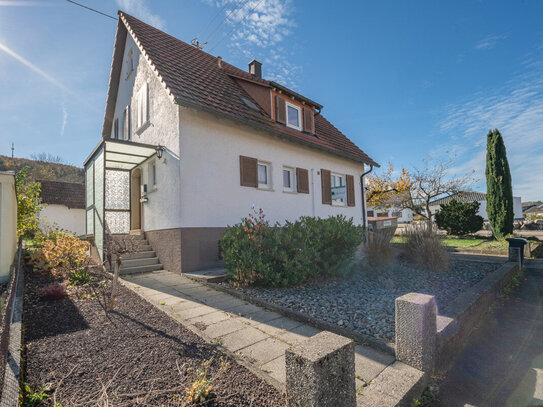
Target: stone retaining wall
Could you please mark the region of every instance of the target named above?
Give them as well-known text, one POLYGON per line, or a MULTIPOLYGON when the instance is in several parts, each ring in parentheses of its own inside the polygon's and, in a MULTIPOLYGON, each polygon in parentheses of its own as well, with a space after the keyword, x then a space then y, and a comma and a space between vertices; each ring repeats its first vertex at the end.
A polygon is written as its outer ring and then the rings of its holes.
POLYGON ((472 287, 449 304, 437 317, 437 347, 435 367, 439 370, 446 371, 463 348, 466 340, 471 332, 477 325, 502 292, 504 288, 516 274, 520 271, 519 264, 515 262, 507 262, 500 268, 472 287))

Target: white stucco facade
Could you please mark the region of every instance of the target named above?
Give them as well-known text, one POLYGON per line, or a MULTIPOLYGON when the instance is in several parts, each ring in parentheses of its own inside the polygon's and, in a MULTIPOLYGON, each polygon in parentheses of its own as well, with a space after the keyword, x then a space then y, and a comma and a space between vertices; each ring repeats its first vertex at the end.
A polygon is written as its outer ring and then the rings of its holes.
POLYGON ((47 204, 40 212, 39 218, 40 228, 45 228, 53 226, 74 234, 77 236, 85 235, 85 224, 86 220, 85 215, 85 209, 75 208, 70 208, 64 205, 51 204, 47 204))
POLYGON ((0 282, 8 281, 10 268, 14 260, 17 247, 17 202, 15 188, 15 177, 13 173, 4 172, 0 172, 0 282))

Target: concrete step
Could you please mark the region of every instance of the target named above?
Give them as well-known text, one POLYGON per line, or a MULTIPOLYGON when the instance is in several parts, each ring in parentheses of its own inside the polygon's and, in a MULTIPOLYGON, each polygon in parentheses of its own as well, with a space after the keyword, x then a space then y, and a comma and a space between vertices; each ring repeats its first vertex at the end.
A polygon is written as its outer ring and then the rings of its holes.
POLYGON ((162 270, 163 266, 160 264, 151 264, 153 265, 148 265, 132 267, 124 268, 121 269, 120 272, 121 275, 132 274, 149 272, 153 271, 162 270))
POLYGON ((209 269, 183 273, 185 276, 197 281, 208 282, 220 282, 226 280, 227 276, 224 268, 219 268, 215 269, 209 269))
POLYGON ((151 250, 147 251, 141 251, 123 254, 122 257, 123 260, 140 259, 147 258, 156 257, 156 255, 155 251, 151 250))
POLYGON ((158 258, 156 257, 150 257, 148 258, 141 258, 129 259, 123 260, 121 266, 121 270, 132 267, 142 266, 149 265, 158 264, 159 262, 158 258))
POLYGON ((123 239, 140 240, 144 240, 144 235, 142 234, 135 235, 129 234, 114 234, 113 237, 115 239, 123 239))

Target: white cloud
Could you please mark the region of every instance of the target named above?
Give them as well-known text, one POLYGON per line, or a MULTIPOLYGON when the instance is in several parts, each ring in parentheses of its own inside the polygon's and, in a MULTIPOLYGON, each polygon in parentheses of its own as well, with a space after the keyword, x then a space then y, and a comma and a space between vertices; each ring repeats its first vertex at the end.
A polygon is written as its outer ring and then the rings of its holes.
POLYGON ((536 61, 543 61, 543 53, 524 64, 526 72, 517 76, 500 88, 477 93, 469 101, 448 107, 444 118, 439 124, 440 131, 448 136, 452 145, 446 147, 456 149, 460 157, 458 169, 470 170, 475 169, 482 182, 477 185, 480 189, 485 190, 484 174, 486 151, 486 135, 490 129, 498 128, 503 136, 507 149, 508 159, 512 174, 514 194, 522 196, 523 200, 530 200, 543 198, 543 136, 543 65, 536 61))
POLYGON ((158 15, 151 12, 148 7, 145 0, 116 0, 117 4, 122 11, 125 11, 130 14, 134 14, 134 16, 140 18, 145 22, 159 29, 163 30, 166 25, 164 20, 158 15))
POLYGON ((221 8, 226 5, 221 18, 217 19, 214 23, 200 39, 202 41, 209 41, 206 50, 211 51, 221 43, 226 43, 229 47, 249 61, 254 58, 261 60, 264 64, 264 76, 268 79, 272 79, 291 87, 296 87, 295 79, 303 68, 292 61, 291 50, 287 51, 281 45, 291 34, 296 25, 292 16, 294 9, 292 0, 239 0, 221 0, 217 1, 203 0, 201 1, 221 8), (226 17, 224 25, 216 29, 226 17))
POLYGON ((507 38, 507 34, 495 35, 497 34, 490 34, 492 35, 488 35, 480 40, 475 44, 475 49, 481 50, 486 49, 492 49, 497 43, 499 41, 507 38))

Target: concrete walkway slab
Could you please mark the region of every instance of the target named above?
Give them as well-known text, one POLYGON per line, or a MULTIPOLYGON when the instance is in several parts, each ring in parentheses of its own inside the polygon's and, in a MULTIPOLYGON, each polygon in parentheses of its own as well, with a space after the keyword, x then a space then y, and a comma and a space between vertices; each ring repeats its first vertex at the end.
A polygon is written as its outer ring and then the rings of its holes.
MULTIPOLYGON (((161 271, 134 276, 123 276, 124 284, 186 326, 192 329, 207 340, 216 342, 237 356, 271 383, 282 390, 285 382, 285 350, 289 347, 317 334, 322 331, 311 326, 249 303, 190 279, 182 275, 161 271)), ((355 345, 355 361, 358 387, 367 386, 361 389, 359 400, 378 406, 393 406, 417 384, 422 373, 398 362, 394 362, 394 357, 363 345, 355 345), (399 382, 390 384, 390 380, 399 382)))
POLYGON ((526 277, 518 288, 514 291, 498 306, 486 316, 484 320, 468 339, 466 346, 439 387, 438 400, 431 406, 452 406, 463 405, 486 406, 543 406, 543 270, 527 265, 526 277))

